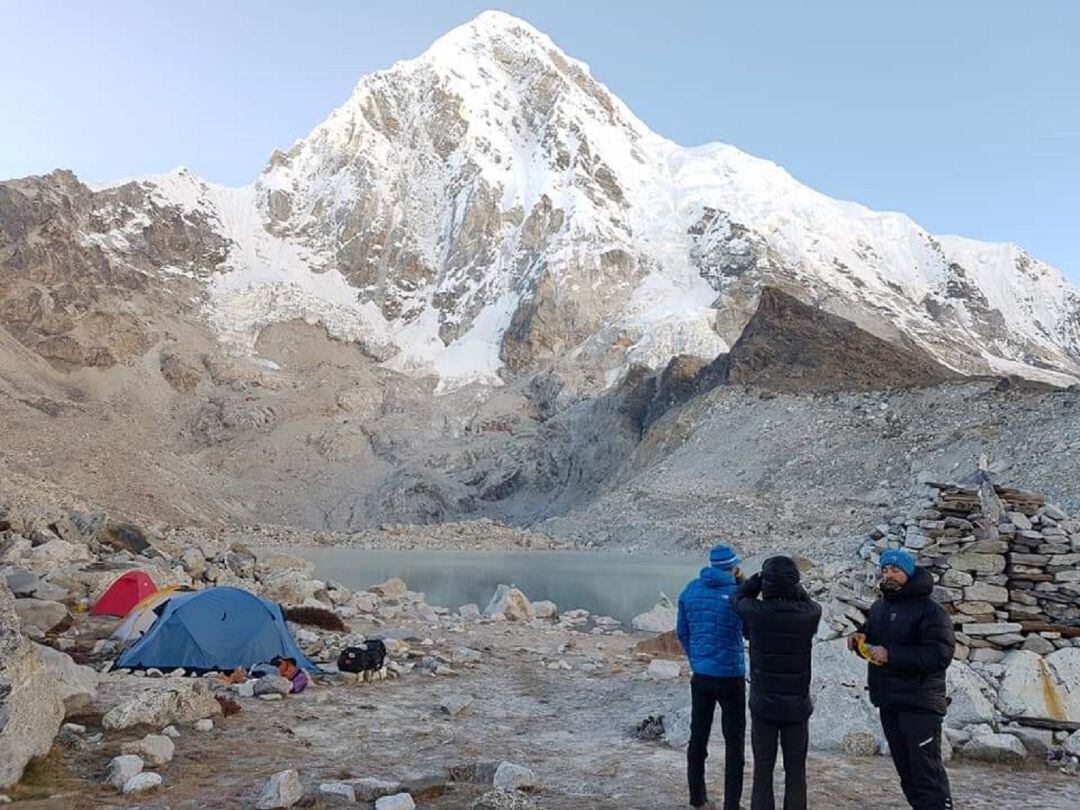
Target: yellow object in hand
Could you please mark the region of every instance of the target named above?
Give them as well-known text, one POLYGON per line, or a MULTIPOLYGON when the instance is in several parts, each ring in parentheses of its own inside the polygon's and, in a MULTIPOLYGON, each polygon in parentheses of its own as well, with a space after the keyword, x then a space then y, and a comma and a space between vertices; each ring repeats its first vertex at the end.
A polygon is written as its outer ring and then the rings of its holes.
POLYGON ((874 660, 871 656, 871 646, 863 639, 859 639, 857 646, 858 652, 861 656, 873 665, 881 666, 882 664, 874 660))

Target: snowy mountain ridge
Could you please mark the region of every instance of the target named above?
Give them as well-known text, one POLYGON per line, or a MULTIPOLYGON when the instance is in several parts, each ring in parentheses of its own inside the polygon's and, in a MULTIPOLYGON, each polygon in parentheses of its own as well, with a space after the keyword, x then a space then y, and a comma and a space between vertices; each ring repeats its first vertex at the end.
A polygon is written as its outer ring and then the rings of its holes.
POLYGON ((262 326, 297 316, 364 345, 372 355, 401 372, 438 375, 443 389, 476 380, 497 384, 508 372, 539 370, 553 363, 569 363, 607 384, 633 361, 659 367, 675 354, 717 355, 732 343, 764 284, 775 285, 895 342, 922 347, 941 362, 964 373, 1007 372, 1068 384, 1080 376, 1080 296, 1058 271, 1016 247, 931 235, 907 217, 831 199, 799 183, 780 167, 720 143, 686 149, 654 133, 587 71, 530 25, 500 12, 487 12, 437 41, 425 54, 362 78, 348 101, 286 152, 275 152, 261 175, 244 190, 212 186, 184 170, 140 182, 161 204, 201 213, 230 244, 227 260, 207 276, 206 316, 228 342, 250 351, 262 326))

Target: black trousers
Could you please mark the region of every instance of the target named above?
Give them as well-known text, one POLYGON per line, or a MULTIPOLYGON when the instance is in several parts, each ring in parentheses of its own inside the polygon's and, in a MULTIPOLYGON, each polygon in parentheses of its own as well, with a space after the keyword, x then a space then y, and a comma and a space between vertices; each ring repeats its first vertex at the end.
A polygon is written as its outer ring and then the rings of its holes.
POLYGON ((774 810, 775 805, 773 779, 778 743, 782 751, 785 776, 785 786, 783 810, 807 810, 806 761, 808 746, 808 721, 789 723, 777 723, 752 715, 752 731, 751 738, 754 761, 751 810, 774 810))
POLYGON ((688 780, 691 806, 698 807, 708 800, 705 779, 705 761, 708 756, 708 746, 716 704, 721 706, 721 726, 725 747, 724 810, 739 810, 743 787, 745 728, 745 681, 743 677, 723 678, 694 674, 691 680, 692 711, 690 740, 687 753, 688 765, 688 780))
POLYGON ((881 722, 900 781, 902 790, 910 806, 916 810, 951 810, 953 806, 948 778, 942 762, 941 749, 942 717, 932 713, 923 713, 897 709, 880 708, 881 722))

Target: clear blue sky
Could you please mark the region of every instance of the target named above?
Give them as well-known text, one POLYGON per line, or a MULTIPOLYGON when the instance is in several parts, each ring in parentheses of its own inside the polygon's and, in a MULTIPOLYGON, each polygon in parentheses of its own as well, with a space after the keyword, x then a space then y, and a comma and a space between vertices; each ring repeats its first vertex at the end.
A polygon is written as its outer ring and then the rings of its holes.
POLYGON ((592 0, 339 2, 258 0, 159 2, 0 0, 0 179, 69 167, 86 180, 104 181, 186 165, 212 181, 238 186, 253 179, 272 151, 304 135, 346 98, 360 75, 421 53, 438 36, 490 6, 521 16, 549 34, 565 51, 582 60, 653 129, 687 146, 718 140, 778 162, 803 182, 832 196, 907 213, 933 231, 1018 243, 1080 280, 1080 0, 714 0, 710 2, 597 2, 592 0))

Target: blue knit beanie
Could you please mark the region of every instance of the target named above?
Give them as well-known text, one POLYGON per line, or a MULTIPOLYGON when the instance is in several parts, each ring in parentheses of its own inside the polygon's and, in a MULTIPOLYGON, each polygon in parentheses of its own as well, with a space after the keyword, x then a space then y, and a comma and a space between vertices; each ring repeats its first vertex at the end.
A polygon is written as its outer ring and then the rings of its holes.
POLYGON ((879 564, 881 568, 890 565, 902 569, 909 578, 914 574, 916 566, 915 559, 906 551, 902 549, 888 549, 881 554, 879 564))
POLYGON ((709 554, 709 560, 712 567, 729 570, 737 566, 740 561, 738 554, 731 548, 725 545, 717 545, 712 548, 709 554))

